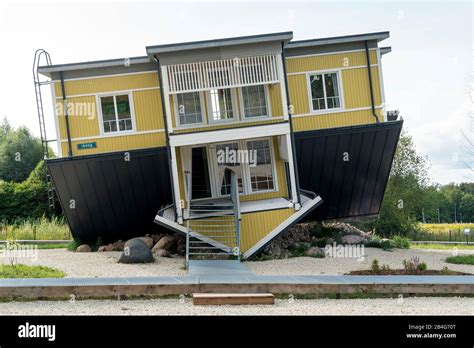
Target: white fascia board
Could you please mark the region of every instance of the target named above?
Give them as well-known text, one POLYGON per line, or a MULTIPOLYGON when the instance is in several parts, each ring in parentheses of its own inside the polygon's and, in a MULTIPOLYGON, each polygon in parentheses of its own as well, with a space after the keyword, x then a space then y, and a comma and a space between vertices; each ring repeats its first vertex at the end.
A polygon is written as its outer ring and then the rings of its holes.
POLYGON ((183 134, 176 134, 170 135, 170 145, 174 147, 192 145, 206 144, 229 141, 272 136, 288 134, 290 133, 289 122, 275 124, 258 126, 234 128, 212 131, 194 132, 183 134))

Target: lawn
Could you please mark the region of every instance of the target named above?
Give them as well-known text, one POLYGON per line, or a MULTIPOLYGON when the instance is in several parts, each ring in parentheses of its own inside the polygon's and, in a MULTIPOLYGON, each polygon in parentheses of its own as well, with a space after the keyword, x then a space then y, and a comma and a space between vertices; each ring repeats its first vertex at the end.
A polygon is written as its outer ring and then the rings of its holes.
POLYGON ((10 265, 0 265, 0 278, 61 278, 65 276, 65 273, 57 269, 52 268, 44 266, 31 266, 19 264, 14 266, 10 265))
POLYGON ((8 238, 19 240, 71 240, 71 235, 68 226, 62 218, 56 218, 48 219, 44 217, 40 219, 32 221, 25 221, 17 223, 0 226, 0 240, 5 240, 8 238))
POLYGON ((447 263, 458 264, 474 265, 474 255, 460 255, 456 256, 448 257, 446 260, 447 263))
POLYGON ((474 244, 442 244, 420 243, 411 243, 409 248, 416 249, 431 249, 448 250, 452 250, 455 248, 465 250, 474 250, 474 244))
MULTIPOLYGON (((474 223, 463 223, 449 224, 445 223, 443 224, 421 224, 421 232, 417 232, 410 236, 411 240, 440 241, 465 241, 466 237, 463 233, 464 228, 470 228, 474 233, 474 223)), ((474 237, 472 232, 469 240, 474 242, 474 237)))

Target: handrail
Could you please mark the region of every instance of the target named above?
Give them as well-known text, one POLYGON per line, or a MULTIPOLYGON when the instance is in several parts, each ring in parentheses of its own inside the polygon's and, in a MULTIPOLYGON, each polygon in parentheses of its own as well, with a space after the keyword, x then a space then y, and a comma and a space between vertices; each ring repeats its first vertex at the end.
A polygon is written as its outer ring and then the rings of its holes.
MULTIPOLYGON (((189 218, 191 202, 191 190, 192 192, 191 173, 189 172, 185 172, 186 200, 186 213, 182 215, 189 218)), ((189 265, 190 235, 189 220, 187 220, 186 223, 187 230, 186 237, 186 257, 185 261, 186 265, 186 269, 188 269, 189 265)))
POLYGON ((163 217, 164 211, 174 206, 173 202, 172 204, 170 204, 166 205, 157 212, 157 215, 161 216, 162 217, 163 217))
POLYGON ((236 249, 238 259, 240 260, 240 230, 241 216, 240 205, 238 185, 237 177, 236 173, 232 170, 227 168, 231 173, 230 179, 231 183, 231 200, 234 208, 235 224, 236 233, 237 251, 236 249))

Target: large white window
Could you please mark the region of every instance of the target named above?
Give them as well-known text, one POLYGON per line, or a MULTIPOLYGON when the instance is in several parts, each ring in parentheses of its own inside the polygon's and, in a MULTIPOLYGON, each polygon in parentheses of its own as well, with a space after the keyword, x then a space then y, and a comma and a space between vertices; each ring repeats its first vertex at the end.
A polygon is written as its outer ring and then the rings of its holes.
POLYGON ((102 120, 103 132, 108 133, 128 131, 132 131, 133 129, 132 114, 129 95, 127 93, 122 95, 113 95, 100 97, 100 101, 102 120))
POLYGON ((260 117, 264 117, 269 116, 268 104, 267 95, 267 87, 264 85, 257 85, 253 86, 241 87, 242 112, 245 118, 260 117))
POLYGON ((175 109, 178 116, 179 125, 185 125, 200 124, 203 120, 202 114, 201 96, 199 92, 192 92, 190 93, 184 93, 176 94, 175 99, 175 109))
POLYGON ((276 190, 276 179, 275 175, 276 171, 271 139, 257 139, 253 140, 244 140, 218 144, 214 146, 210 146, 210 151, 215 152, 209 156, 214 159, 213 170, 213 174, 215 182, 215 191, 218 196, 225 196, 230 194, 230 176, 226 174, 226 169, 232 169, 236 174, 240 194, 248 194, 267 191, 272 191, 276 190))
POLYGON ((228 88, 226 89, 213 89, 208 92, 209 98, 209 118, 210 122, 217 122, 221 121, 234 120, 236 111, 234 108, 235 103, 234 101, 235 99, 233 91, 228 88))
POLYGON ((309 76, 310 99, 312 111, 317 111, 341 108, 341 103, 339 83, 339 77, 337 72, 328 72, 330 73, 311 74, 309 76))
POLYGON ((254 153, 255 164, 249 167, 250 186, 251 192, 265 191, 274 190, 274 178, 272 152, 270 147, 271 145, 268 139, 261 140, 257 140, 247 141, 247 150, 254 153))

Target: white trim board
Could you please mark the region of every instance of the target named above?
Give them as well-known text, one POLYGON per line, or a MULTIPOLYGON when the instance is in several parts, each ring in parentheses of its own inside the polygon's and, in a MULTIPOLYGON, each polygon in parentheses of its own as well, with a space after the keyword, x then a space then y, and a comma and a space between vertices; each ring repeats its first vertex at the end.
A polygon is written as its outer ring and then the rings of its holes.
MULTIPOLYGON (((337 51, 321 53, 311 54, 301 55, 291 56, 287 56, 286 59, 291 59, 307 57, 321 56, 328 55, 334 55, 348 53, 361 52, 365 52, 365 49, 358 49, 354 50, 337 51)), ((379 48, 370 48, 369 51, 375 50, 379 48)))
MULTIPOLYGON (((363 69, 367 69, 367 65, 361 65, 357 66, 341 67, 327 69, 310 71, 306 71, 298 72, 287 73, 287 76, 299 75, 306 74, 311 73, 309 74, 316 73, 323 73, 337 70, 341 71, 344 70, 363 69)), ((378 67, 378 64, 372 64, 369 66, 374 67, 378 67)))
MULTIPOLYGON (((356 108, 348 109, 337 109, 334 111, 329 111, 313 113, 295 114, 291 116, 293 117, 303 117, 316 116, 320 116, 328 114, 341 113, 351 112, 369 110, 373 109, 369 106, 367 107, 356 108)), ((375 109, 379 109, 384 107, 384 105, 378 105, 380 106, 375 106, 375 109)))
POLYGON ((238 128, 229 128, 220 130, 197 132, 193 133, 177 134, 170 136, 170 146, 180 146, 204 144, 208 144, 211 140, 214 143, 255 138, 267 137, 277 135, 289 134, 290 132, 289 124, 287 122, 283 123, 238 128))
MULTIPOLYGON (((158 129, 156 130, 140 131, 124 133, 120 134, 102 135, 91 136, 87 137, 75 138, 71 138, 71 141, 79 141, 99 139, 104 139, 118 137, 135 135, 139 135, 155 133, 160 133, 166 131, 163 129, 158 129)), ((61 142, 67 142, 67 139, 61 139, 61 142)))
MULTIPOLYGON (((157 73, 157 71, 155 70, 146 70, 148 71, 143 71, 128 73, 112 74, 104 75, 100 75, 88 77, 74 78, 68 79, 64 79, 65 82, 68 81, 91 80, 90 79, 106 78, 111 77, 121 76, 134 75, 140 74, 157 73)), ((51 82, 60 82, 60 80, 51 80, 51 82)))
MULTIPOLYGON (((122 90, 103 92, 90 93, 82 94, 70 95, 66 95, 66 99, 83 97, 92 96, 97 96, 97 95, 101 96, 115 93, 119 94, 122 93, 137 92, 151 90, 158 90, 161 88, 159 87, 144 87, 146 88, 141 88, 122 90)), ((54 97, 57 99, 62 99, 62 96, 58 97, 54 97)))

